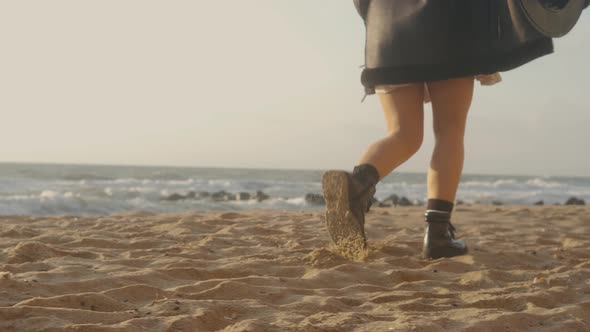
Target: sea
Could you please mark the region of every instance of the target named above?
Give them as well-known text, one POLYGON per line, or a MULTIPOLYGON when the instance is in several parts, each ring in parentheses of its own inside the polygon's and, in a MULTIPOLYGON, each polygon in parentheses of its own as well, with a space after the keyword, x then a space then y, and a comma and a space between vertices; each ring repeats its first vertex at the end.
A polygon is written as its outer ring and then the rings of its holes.
MULTIPOLYGON (((127 166, 35 164, 0 163, 0 215, 25 215, 38 216, 61 215, 89 216, 104 215, 133 211, 164 213, 188 211, 232 211, 248 209, 296 210, 323 210, 323 205, 305 198, 311 194, 321 194, 321 170, 236 169, 127 166)), ((457 197, 464 204, 511 204, 527 205, 542 201, 547 205, 562 204, 571 197, 590 201, 590 177, 523 176, 519 175, 485 175, 465 174, 462 179, 457 197)), ((380 183, 377 188, 376 199, 383 200, 394 194, 403 197, 416 204, 423 204, 426 198, 426 174, 394 172, 380 183)))

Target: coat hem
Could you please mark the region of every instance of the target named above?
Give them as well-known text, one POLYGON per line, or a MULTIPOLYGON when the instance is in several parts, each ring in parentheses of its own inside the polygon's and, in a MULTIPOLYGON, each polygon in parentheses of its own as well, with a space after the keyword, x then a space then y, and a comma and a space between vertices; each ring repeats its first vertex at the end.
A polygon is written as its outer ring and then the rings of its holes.
POLYGON ((454 78, 487 74, 512 70, 543 56, 553 53, 553 43, 551 39, 547 38, 542 38, 525 44, 518 48, 509 52, 501 54, 493 54, 469 59, 469 58, 453 63, 430 65, 417 65, 393 67, 371 68, 365 68, 362 73, 361 78, 361 82, 365 88, 365 92, 370 95, 375 94, 375 86, 380 85, 399 84, 418 83, 444 80, 454 78))

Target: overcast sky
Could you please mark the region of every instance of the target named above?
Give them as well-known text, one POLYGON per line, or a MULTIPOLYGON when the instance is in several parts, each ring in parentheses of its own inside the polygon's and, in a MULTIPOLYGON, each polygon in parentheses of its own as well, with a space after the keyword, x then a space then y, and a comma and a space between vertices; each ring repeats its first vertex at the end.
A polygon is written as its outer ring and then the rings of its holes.
MULTIPOLYGON (((98 1, 55 0, 51 1, 0 1, 0 161, 46 162, 313 169, 352 168, 366 146, 386 133, 381 111, 375 96, 360 104, 363 92, 358 78, 363 61, 364 29, 350 0, 165 1, 136 0, 98 1)), ((494 87, 478 87, 468 123, 465 173, 495 173, 590 176, 590 157, 588 153, 590 114, 590 15, 587 11, 573 33, 556 42, 556 53, 504 75, 504 82, 494 87)), ((430 131, 420 152, 399 170, 421 172, 426 169, 433 144, 430 131)), ((426 116, 427 128, 431 128, 431 116, 426 116)))

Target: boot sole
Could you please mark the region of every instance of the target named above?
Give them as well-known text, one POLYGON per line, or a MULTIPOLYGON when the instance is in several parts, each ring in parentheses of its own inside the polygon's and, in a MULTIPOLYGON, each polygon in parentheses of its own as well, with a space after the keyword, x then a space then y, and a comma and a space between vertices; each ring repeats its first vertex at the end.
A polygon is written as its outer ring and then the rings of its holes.
POLYGON ((431 259, 448 258, 465 255, 468 253, 468 249, 466 246, 464 250, 453 249, 445 247, 438 248, 429 248, 423 250, 423 259, 431 259))
POLYGON ((328 171, 323 175, 322 180, 323 193, 326 203, 326 225, 329 233, 334 243, 348 252, 355 252, 365 249, 367 245, 364 230, 350 209, 349 201, 350 181, 349 173, 342 171, 328 171))

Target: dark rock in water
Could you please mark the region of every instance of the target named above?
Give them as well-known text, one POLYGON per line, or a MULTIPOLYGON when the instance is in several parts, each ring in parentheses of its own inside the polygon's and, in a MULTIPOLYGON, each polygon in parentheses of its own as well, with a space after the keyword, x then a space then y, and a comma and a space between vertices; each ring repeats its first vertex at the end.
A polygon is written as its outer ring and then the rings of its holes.
POLYGON ((378 202, 377 206, 383 208, 387 208, 392 207, 392 204, 384 201, 382 202, 378 202))
POLYGON ((500 206, 504 205, 504 203, 500 201, 494 200, 496 201, 492 201, 492 205, 496 206, 500 206))
POLYGON ((183 195, 176 193, 174 193, 164 198, 163 199, 163 200, 168 201, 177 201, 186 199, 187 198, 183 195))
POLYGON ((234 200, 236 199, 235 195, 224 191, 220 191, 220 192, 213 193, 210 197, 215 201, 229 201, 234 200))
POLYGON ((253 199, 258 200, 256 201, 261 202, 270 198, 270 196, 261 191, 257 191, 253 199))
POLYGON ((405 197, 401 197, 398 203, 399 206, 413 206, 412 202, 407 198, 405 197))
POLYGON ((325 201, 324 197, 320 194, 307 193, 305 197, 306 202, 313 205, 325 205, 325 201))
MULTIPOLYGON (((162 200, 171 201, 175 201, 191 199, 200 199, 205 198, 211 196, 208 192, 200 192, 198 193, 194 191, 189 191, 186 195, 178 194, 179 193, 174 193, 162 199, 162 200)), ((225 193, 226 192, 224 192, 217 193, 217 200, 223 200, 223 196, 221 193, 225 193)))
POLYGON ((224 198, 227 193, 225 191, 221 191, 219 192, 214 193, 209 197, 215 201, 220 201, 224 200, 224 198))
POLYGON ((246 200, 250 200, 251 197, 250 193, 245 192, 241 192, 236 195, 236 199, 242 201, 246 200))
POLYGON ((377 198, 373 197, 371 199, 371 206, 376 207, 384 208, 391 207, 391 204, 384 201, 383 202, 378 200, 377 198))
POLYGON ((215 201, 217 200, 221 200, 222 196, 223 198, 223 193, 221 192, 217 192, 215 193, 211 193, 209 197, 213 200, 215 201))
POLYGON ((377 198, 373 197, 371 197, 371 204, 375 206, 376 205, 380 204, 380 202, 377 198))
POLYGON ((389 203, 393 205, 393 206, 397 206, 399 204, 399 200, 400 200, 398 195, 394 194, 392 194, 383 200, 382 203, 387 204, 389 203))
POLYGON ((542 206, 544 205, 544 201, 542 200, 538 201, 533 204, 537 206, 542 206))
POLYGON ((586 205, 585 201, 583 199, 579 199, 576 197, 570 197, 565 203, 565 205, 586 205))

